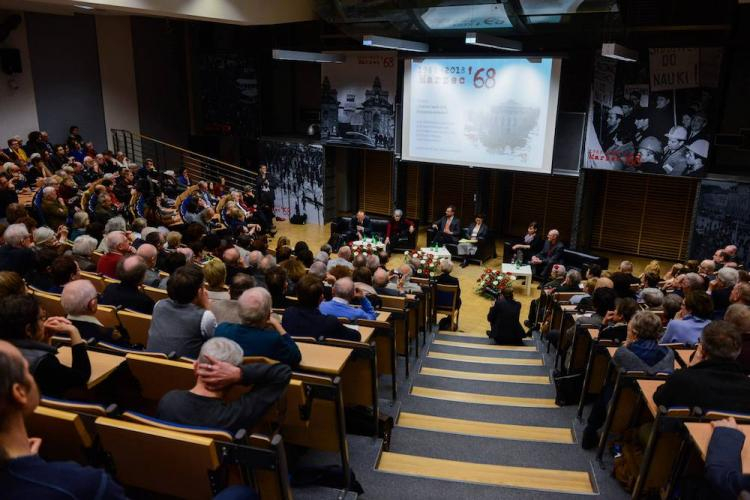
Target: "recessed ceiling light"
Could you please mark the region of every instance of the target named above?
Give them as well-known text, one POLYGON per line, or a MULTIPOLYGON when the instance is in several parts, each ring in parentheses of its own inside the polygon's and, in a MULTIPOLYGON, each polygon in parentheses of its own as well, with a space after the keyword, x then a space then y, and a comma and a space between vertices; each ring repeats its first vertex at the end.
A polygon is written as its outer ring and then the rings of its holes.
POLYGON ((518 41, 493 36, 482 33, 468 32, 465 37, 465 43, 471 45, 492 48, 509 51, 521 51, 523 47, 522 43, 518 41))
POLYGON ((429 45, 425 43, 406 40, 375 35, 364 35, 362 43, 364 46, 384 48, 415 52, 429 52, 429 45))
POLYGON ((341 54, 329 53, 331 54, 324 53, 308 52, 287 50, 273 49, 272 54, 273 59, 278 60, 286 60, 308 62, 331 63, 343 63, 346 59, 345 55, 341 54))

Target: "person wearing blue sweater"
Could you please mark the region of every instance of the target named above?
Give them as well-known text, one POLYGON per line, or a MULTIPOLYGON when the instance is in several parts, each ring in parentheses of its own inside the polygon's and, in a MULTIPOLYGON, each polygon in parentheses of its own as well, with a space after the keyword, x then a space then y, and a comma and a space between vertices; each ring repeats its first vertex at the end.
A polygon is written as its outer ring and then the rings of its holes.
POLYGON ((703 291, 689 291, 686 295, 682 304, 682 308, 675 319, 671 320, 667 325, 666 331, 660 340, 661 344, 674 343, 679 343, 692 346, 698 343, 704 328, 711 322, 711 318, 713 314, 713 305, 710 296, 703 291))
POLYGON ((299 348, 277 319, 271 315, 271 304, 272 300, 270 294, 265 288, 255 287, 245 291, 238 299, 239 313, 242 324, 236 324, 224 322, 218 325, 214 333, 214 337, 226 337, 236 342, 242 347, 244 356, 263 356, 286 364, 293 368, 299 366, 301 359, 301 354, 299 348))
POLYGON ((711 488, 711 494, 718 500, 726 500, 742 498, 750 491, 750 476, 743 474, 741 453, 745 440, 745 435, 739 428, 734 418, 710 422, 713 430, 707 452, 705 464, 705 477, 711 488))
POLYGON ((321 314, 346 318, 351 321, 355 321, 361 319, 373 320, 377 317, 377 313, 374 309, 370 302, 360 289, 355 288, 354 283, 350 278, 344 277, 336 281, 333 287, 333 297, 331 300, 321 303, 319 307, 321 314), (355 307, 349 304, 354 297, 360 299, 361 308, 355 307))
POLYGON ((32 413, 39 404, 39 391, 28 364, 17 348, 5 341, 0 341, 0 394, 0 446, 0 497, 12 499, 21 498, 67 499, 76 498, 97 500, 126 498, 124 491, 104 470, 84 466, 71 462, 47 462, 37 454, 44 451, 44 445, 41 439, 28 436, 23 417, 32 413))

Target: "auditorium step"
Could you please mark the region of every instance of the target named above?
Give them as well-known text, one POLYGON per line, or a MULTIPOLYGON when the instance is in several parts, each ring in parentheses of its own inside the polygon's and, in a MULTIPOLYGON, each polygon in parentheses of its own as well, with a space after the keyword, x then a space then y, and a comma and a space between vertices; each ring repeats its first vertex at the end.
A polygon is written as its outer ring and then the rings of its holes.
POLYGON ((471 363, 505 365, 528 366, 543 366, 543 361, 540 359, 530 359, 505 357, 483 356, 456 354, 443 352, 432 351, 428 353, 428 358, 456 361, 471 363))
POLYGON ((481 393, 467 392, 444 390, 418 386, 414 386, 409 394, 414 396, 423 397, 456 402, 504 406, 509 406, 531 408, 556 408, 555 400, 551 398, 533 398, 509 396, 501 396, 481 393))
POLYGON ((448 378, 479 381, 502 382, 525 384, 529 384, 550 385, 550 380, 548 376, 521 375, 507 374, 499 374, 458 370, 452 370, 422 366, 419 374, 423 375, 448 378))
POLYGON ((597 494, 590 471, 573 471, 497 465, 441 459, 390 452, 383 452, 376 466, 378 471, 401 475, 422 477, 448 481, 538 490, 563 493, 584 494, 597 494))

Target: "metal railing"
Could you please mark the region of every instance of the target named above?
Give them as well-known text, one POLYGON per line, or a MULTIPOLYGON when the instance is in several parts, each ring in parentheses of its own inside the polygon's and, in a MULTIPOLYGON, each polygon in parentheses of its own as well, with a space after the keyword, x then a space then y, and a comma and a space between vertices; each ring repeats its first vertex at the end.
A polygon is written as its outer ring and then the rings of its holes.
POLYGON ((121 129, 111 129, 112 137, 115 151, 122 151, 130 161, 142 166, 146 159, 152 159, 159 171, 173 170, 177 176, 182 167, 186 168, 193 182, 204 180, 208 182, 218 182, 223 178, 228 187, 240 189, 247 185, 255 185, 257 174, 242 167, 221 161, 159 140, 148 136, 121 129))

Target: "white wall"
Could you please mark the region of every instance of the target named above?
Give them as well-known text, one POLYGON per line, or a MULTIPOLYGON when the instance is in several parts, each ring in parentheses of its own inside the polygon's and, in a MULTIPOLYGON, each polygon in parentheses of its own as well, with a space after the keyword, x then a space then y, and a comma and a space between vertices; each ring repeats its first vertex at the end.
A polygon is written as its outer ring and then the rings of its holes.
POLYGON ((136 87, 130 19, 128 16, 96 16, 96 28, 103 103, 109 149, 114 149, 110 129, 125 129, 136 133, 140 133, 139 124, 138 101, 136 87))
MULTIPOLYGON (((21 135, 25 140, 28 132, 39 129, 37 110, 30 61, 25 19, 20 26, 0 45, 3 48, 15 48, 20 50, 22 73, 9 76, 4 73, 0 72, 0 146, 7 147, 6 141, 10 136, 21 135), (12 88, 10 79, 18 89, 12 88)), ((0 19, 10 12, 0 11, 0 19)))

